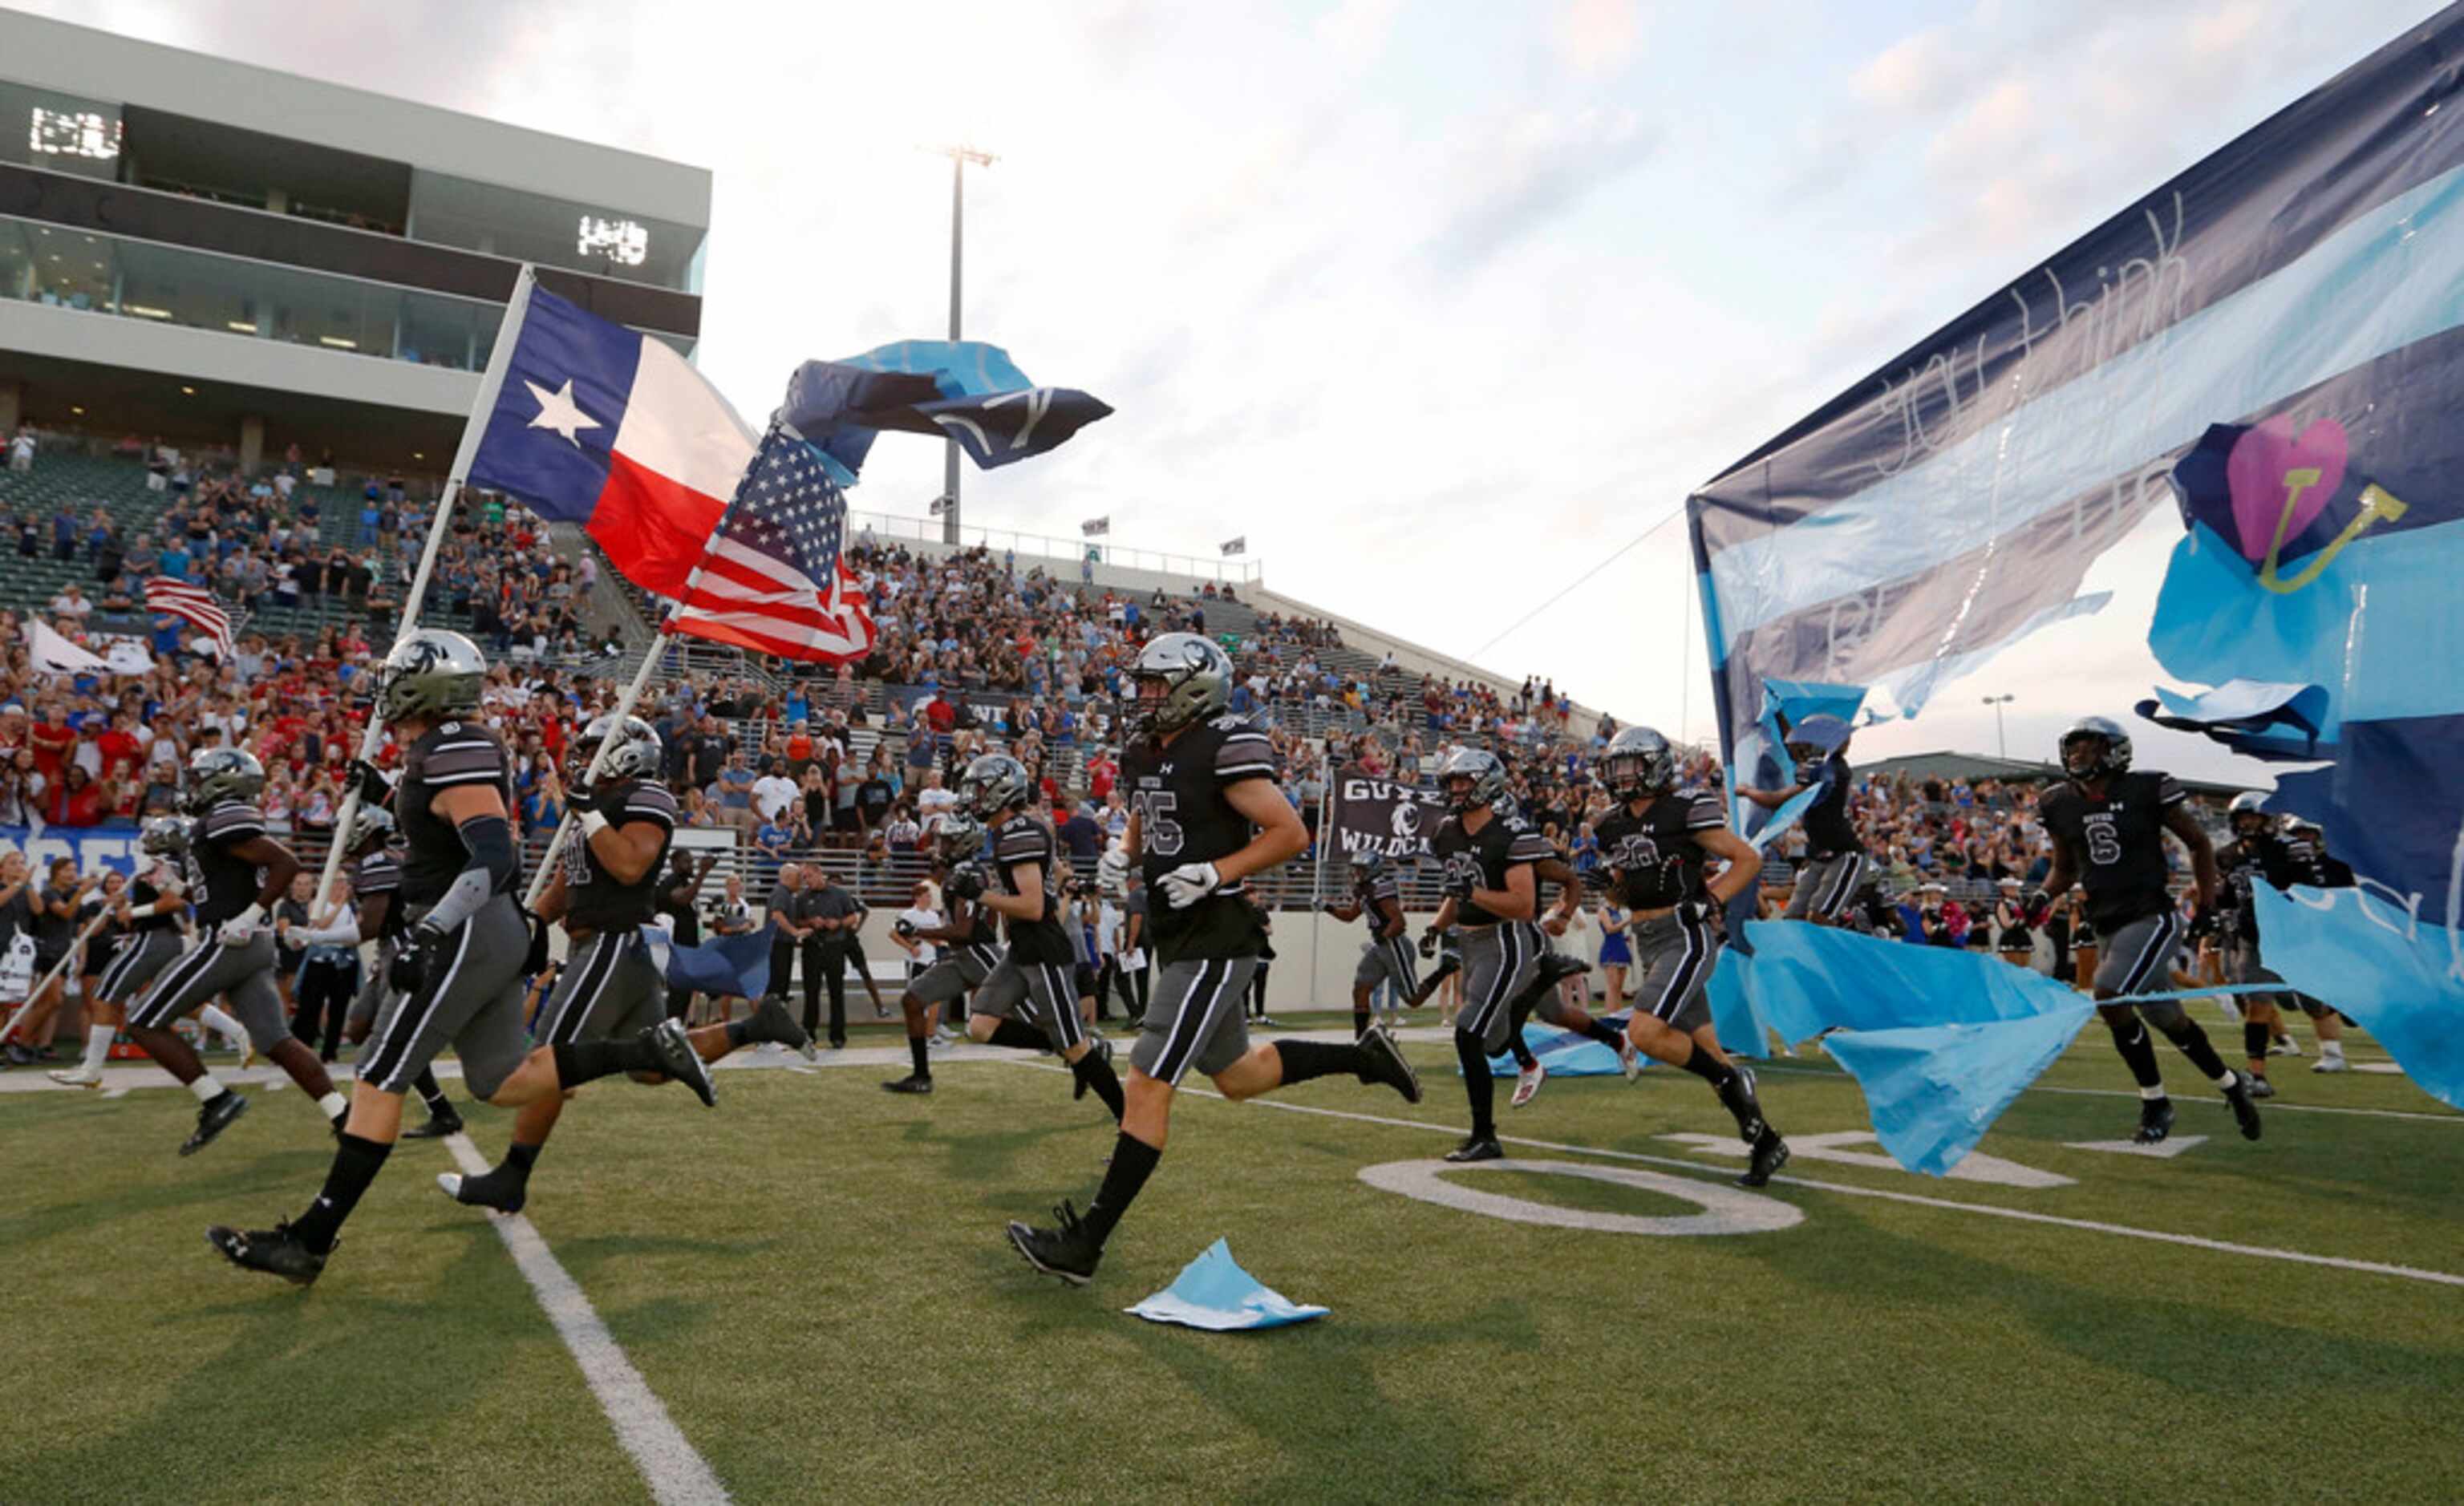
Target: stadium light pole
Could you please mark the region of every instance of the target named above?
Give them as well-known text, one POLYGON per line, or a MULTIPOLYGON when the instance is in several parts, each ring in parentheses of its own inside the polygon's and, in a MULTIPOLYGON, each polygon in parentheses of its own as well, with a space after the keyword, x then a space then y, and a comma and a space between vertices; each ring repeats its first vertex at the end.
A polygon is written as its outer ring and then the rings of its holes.
MULTIPOLYGON (((949 337, 954 343, 961 339, 962 316, 963 201, 964 169, 969 163, 987 168, 997 160, 994 155, 967 145, 951 145, 932 149, 952 159, 954 170, 951 230, 949 337)), ((960 447, 955 437, 945 439, 945 473, 943 523, 944 543, 956 546, 960 542, 960 447)))
POLYGON ((1997 737, 1997 755, 2007 760, 2007 740, 2004 731, 2004 717, 2003 707, 2016 699, 2013 693, 2006 692, 1998 696, 1985 696, 1982 703, 1993 707, 1996 716, 1997 737))

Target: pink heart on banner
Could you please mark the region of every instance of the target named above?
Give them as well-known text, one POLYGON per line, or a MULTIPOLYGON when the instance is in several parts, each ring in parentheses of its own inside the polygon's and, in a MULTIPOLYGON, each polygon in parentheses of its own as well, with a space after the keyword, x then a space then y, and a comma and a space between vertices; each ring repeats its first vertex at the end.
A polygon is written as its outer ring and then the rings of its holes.
POLYGON ((2317 419, 2296 436, 2291 417, 2278 415, 2246 431, 2235 443, 2227 460, 2228 488, 2243 555, 2255 564, 2264 561, 2272 542, 2279 536, 2288 543, 2302 533, 2333 498, 2343 481, 2349 450, 2346 432, 2335 419, 2317 419), (2290 471, 2315 469, 2318 480, 2300 487, 2289 519, 2285 519, 2286 501, 2298 483, 2286 479, 2290 471))

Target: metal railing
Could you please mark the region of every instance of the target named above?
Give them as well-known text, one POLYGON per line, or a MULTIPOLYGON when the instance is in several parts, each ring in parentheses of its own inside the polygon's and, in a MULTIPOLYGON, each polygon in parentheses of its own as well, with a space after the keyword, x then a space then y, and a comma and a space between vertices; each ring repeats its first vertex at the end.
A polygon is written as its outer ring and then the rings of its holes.
POLYGON ((854 541, 886 543, 898 542, 961 549, 986 548, 997 556, 1009 551, 1052 561, 1064 568, 1046 572, 1065 580, 1077 579, 1076 567, 1093 553, 1098 566, 1147 571, 1220 582, 1249 583, 1261 578, 1263 562, 1246 557, 1210 557, 1113 545, 1108 536, 1073 539, 1023 531, 961 525, 957 545, 945 545, 942 520, 851 510, 847 521, 854 541))

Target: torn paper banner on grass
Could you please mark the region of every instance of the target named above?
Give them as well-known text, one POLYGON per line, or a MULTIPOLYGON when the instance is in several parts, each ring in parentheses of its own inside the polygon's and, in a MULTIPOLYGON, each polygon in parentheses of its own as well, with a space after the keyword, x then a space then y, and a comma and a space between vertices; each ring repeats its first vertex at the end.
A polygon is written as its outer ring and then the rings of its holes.
POLYGON ((1187 1265, 1170 1285, 1124 1311, 1153 1321, 1178 1324, 1210 1331, 1229 1331, 1289 1325, 1328 1315, 1324 1306, 1298 1304, 1261 1283, 1235 1261, 1224 1239, 1219 1239, 1205 1252, 1187 1265))

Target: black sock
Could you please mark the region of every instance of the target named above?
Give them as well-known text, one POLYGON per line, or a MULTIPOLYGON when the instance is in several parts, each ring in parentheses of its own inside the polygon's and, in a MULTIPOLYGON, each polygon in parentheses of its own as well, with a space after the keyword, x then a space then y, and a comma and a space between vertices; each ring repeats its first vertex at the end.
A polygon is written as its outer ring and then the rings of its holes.
POLYGON ((2162 1080, 2151 1041, 2144 1023, 2134 1018, 2127 1026, 2110 1026, 2116 1047, 2141 1087, 2162 1089, 2162 1080))
POLYGON ((1282 1063, 1281 1084, 1288 1085, 1321 1077, 1349 1074, 1364 1081, 1369 1081, 1369 1054, 1359 1045, 1323 1043, 1293 1039, 1278 1039, 1273 1044, 1282 1063))
POLYGON ((921 1037, 911 1037, 909 1041, 914 1076, 927 1079, 931 1077, 928 1053, 928 1041, 921 1037))
POLYGON ((1687 1059, 1680 1065, 1685 1070, 1704 1079, 1716 1089, 1723 1089, 1735 1074, 1735 1067, 1722 1061, 1709 1051, 1703 1048, 1699 1042, 1689 1042, 1692 1048, 1687 1059))
POLYGON ((728 1047, 731 1051, 739 1050, 751 1043, 751 1017, 740 1020, 728 1020, 723 1027, 728 1047))
POLYGON ((414 1080, 413 1087, 432 1117, 439 1118, 458 1117, 434 1076, 431 1068, 424 1068, 414 1080))
POLYGON ((1071 1064, 1072 1073, 1086 1083, 1106 1104, 1117 1123, 1125 1114, 1125 1098, 1117 1076, 1108 1059, 1091 1050, 1071 1064))
POLYGON ((1162 1151, 1123 1131, 1116 1138, 1116 1146, 1098 1193, 1082 1217, 1082 1223, 1101 1245, 1109 1236, 1157 1165, 1162 1151))
POLYGON ((1595 1017, 1582 1033, 1590 1038, 1616 1051, 1623 1051, 1626 1039, 1625 1036, 1614 1027, 1595 1017))
POLYGON ((987 1043, 1013 1049, 1043 1052, 1050 1049, 1049 1042, 1041 1031, 1013 1018, 1003 1017, 999 1020, 987 1043))
POLYGON ((2179 1032, 2168 1033, 2168 1037, 2198 1069, 2212 1081, 2220 1082, 2230 1075, 2230 1071, 2200 1026, 2184 1015, 2179 1032))
POLYGON ((312 1251, 322 1255, 333 1248, 340 1229, 387 1159, 393 1146, 343 1133, 322 1191, 301 1215, 291 1222, 294 1233, 312 1251))
POLYGON ((1493 1139, 1495 1135, 1494 1117, 1494 1084, 1485 1049, 1480 1037, 1459 1028, 1455 1034, 1458 1056, 1463 1067, 1471 1117, 1471 1136, 1476 1139, 1493 1139))
POLYGON ((551 1047, 560 1084, 569 1089, 604 1077, 629 1072, 663 1072, 665 1067, 645 1035, 624 1039, 559 1043, 551 1047))
POLYGON ((1372 1019, 1371 1011, 1355 1008, 1353 1013, 1353 1026, 1355 1037, 1366 1034, 1372 1019))
POLYGON ((2246 1056, 2254 1061, 2263 1060, 2267 1056, 2271 1041, 2270 1028, 2265 1024, 2246 1019, 2242 1027, 2246 1056))
POLYGON ((509 1145, 504 1166, 517 1171, 526 1178, 536 1165, 541 1146, 516 1142, 509 1145))

